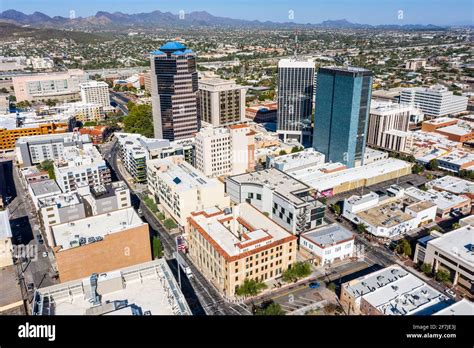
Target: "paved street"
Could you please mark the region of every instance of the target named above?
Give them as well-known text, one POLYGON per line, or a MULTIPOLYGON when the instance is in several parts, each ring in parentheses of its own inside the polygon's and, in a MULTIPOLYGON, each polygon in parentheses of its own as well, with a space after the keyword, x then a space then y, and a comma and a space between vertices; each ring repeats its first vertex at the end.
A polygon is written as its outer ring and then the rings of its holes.
MULTIPOLYGON (((239 304, 231 304, 225 301, 214 286, 207 281, 187 257, 183 256, 193 272, 193 276, 189 281, 183 271, 181 274, 183 295, 184 294, 194 314, 223 315, 247 315, 251 314, 250 310, 245 305, 239 304)), ((174 236, 170 235, 157 218, 141 200, 142 193, 134 191, 134 187, 126 180, 124 180, 124 176, 119 169, 120 167, 117 162, 118 150, 115 140, 102 146, 102 151, 117 179, 126 181, 131 190, 132 204, 136 210, 139 208, 143 211, 143 219, 149 224, 152 234, 157 235, 163 244, 165 258, 167 259, 176 279, 178 279, 176 262, 172 253, 176 251, 174 236)))
MULTIPOLYGON (((14 181, 17 193, 17 196, 8 206, 10 213, 10 222, 12 230, 12 240, 19 253, 23 250, 27 252, 25 260, 18 255, 17 265, 17 269, 20 275, 22 291, 26 295, 26 288, 27 284, 33 283, 35 288, 50 286, 59 282, 54 278, 55 272, 53 269, 51 260, 52 256, 52 252, 47 248, 45 243, 41 244, 37 241, 41 233, 39 222, 32 202, 21 182, 16 167, 13 171, 14 181), (48 252, 48 256, 44 257, 43 252, 48 252)), ((30 291, 29 300, 32 294, 30 291)))

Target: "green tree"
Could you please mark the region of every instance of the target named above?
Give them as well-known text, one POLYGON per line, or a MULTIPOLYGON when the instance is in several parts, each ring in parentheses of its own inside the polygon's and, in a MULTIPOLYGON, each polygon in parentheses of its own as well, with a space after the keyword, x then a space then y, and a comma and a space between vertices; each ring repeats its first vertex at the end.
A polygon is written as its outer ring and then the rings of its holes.
POLYGON ((357 224, 357 229, 359 233, 363 234, 368 233, 367 227, 364 223, 361 223, 357 224))
POLYGON ((124 131, 130 133, 137 133, 145 136, 150 138, 154 136, 152 113, 151 105, 142 104, 144 105, 135 105, 130 111, 128 115, 124 117, 124 131))
POLYGON ((261 291, 267 288, 267 285, 260 281, 258 281, 254 279, 250 279, 246 278, 243 283, 239 286, 238 286, 236 290, 236 294, 239 296, 254 296, 258 295, 261 291))
POLYGON ((428 263, 423 263, 421 266, 421 270, 424 274, 429 275, 431 275, 432 271, 432 265, 428 263))
POLYGON ((440 281, 441 282, 446 283, 450 282, 450 275, 448 271, 441 269, 439 269, 436 273, 436 280, 440 281))
POLYGON ((153 239, 153 254, 154 258, 161 258, 163 255, 163 247, 160 239, 156 236, 154 236, 153 239))
POLYGON ((438 160, 437 159, 433 159, 431 160, 430 160, 428 164, 428 168, 431 170, 438 170, 439 166, 438 160))
POLYGON ((54 165, 53 161, 49 160, 48 160, 41 162, 38 166, 40 170, 44 170, 48 172, 49 178, 54 180, 56 179, 54 169, 54 165))
POLYGON ((287 154, 285 150, 281 149, 283 150, 280 150, 279 154, 280 156, 285 155, 287 154))
POLYGON ((416 164, 414 165, 413 165, 412 169, 412 173, 415 174, 419 174, 423 172, 424 171, 424 167, 422 165, 416 164))
POLYGON ((301 147, 295 146, 291 149, 291 153, 296 153, 301 151, 305 148, 301 147))
POLYGON ((16 103, 16 108, 21 109, 27 108, 31 107, 31 103, 29 101, 25 100, 23 101, 19 101, 21 102, 16 103))
POLYGON ((283 309, 281 308, 280 304, 276 303, 277 302, 272 302, 272 303, 264 308, 257 308, 255 315, 285 315, 285 313, 283 309))
POLYGON ((177 225, 173 219, 169 218, 165 220, 164 219, 163 225, 169 230, 173 229, 177 227, 177 225))
POLYGON ((340 205, 336 203, 337 204, 332 204, 331 206, 331 210, 333 211, 335 215, 339 216, 341 214, 341 210, 340 205))
POLYGON ((327 285, 327 289, 331 290, 331 291, 335 292, 336 288, 336 284, 332 282, 327 285))
POLYGON ((453 223, 452 226, 453 231, 455 229, 459 229, 461 227, 460 223, 453 223))
POLYGON ((401 239, 400 241, 399 239, 396 249, 397 253, 406 256, 410 256, 412 252, 412 249, 410 243, 405 239, 401 239))
POLYGON ((305 262, 295 262, 294 264, 283 273, 282 278, 285 282, 289 282, 293 281, 295 282, 299 279, 304 278, 310 275, 312 271, 311 269, 311 265, 309 263, 305 262))

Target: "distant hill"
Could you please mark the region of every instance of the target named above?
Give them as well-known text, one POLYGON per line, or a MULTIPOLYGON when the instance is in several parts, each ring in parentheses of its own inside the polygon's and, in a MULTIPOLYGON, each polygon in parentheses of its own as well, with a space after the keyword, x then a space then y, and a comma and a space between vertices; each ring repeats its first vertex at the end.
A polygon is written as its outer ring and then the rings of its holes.
POLYGON ((15 24, 7 22, 0 22, 0 31, 3 35, 0 35, 0 41, 9 40, 14 37, 31 37, 39 40, 54 39, 71 39, 79 43, 88 43, 106 40, 107 38, 105 35, 93 33, 88 33, 77 31, 70 31, 48 28, 43 28, 39 29, 28 26, 19 26, 15 24))
POLYGON ((98 30, 117 29, 171 27, 261 27, 275 28, 280 27, 300 27, 338 29, 376 29, 437 30, 442 30, 442 27, 431 25, 384 25, 374 26, 366 24, 359 24, 350 22, 345 19, 337 20, 328 20, 318 24, 297 24, 290 22, 283 23, 266 21, 264 22, 255 20, 253 21, 214 16, 206 11, 198 11, 184 14, 184 18, 180 18, 179 14, 173 14, 169 12, 162 12, 158 10, 147 13, 126 14, 121 12, 113 12, 99 11, 94 16, 84 17, 80 17, 72 19, 59 16, 52 17, 40 12, 34 12, 31 16, 15 10, 6 10, 0 14, 0 21, 42 28, 98 30))

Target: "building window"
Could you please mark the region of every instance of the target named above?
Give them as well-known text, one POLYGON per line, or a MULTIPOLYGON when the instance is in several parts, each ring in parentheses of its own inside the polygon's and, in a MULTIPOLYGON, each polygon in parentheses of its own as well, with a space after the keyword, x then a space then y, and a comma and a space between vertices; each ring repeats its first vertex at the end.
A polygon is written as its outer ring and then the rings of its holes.
POLYGON ((261 194, 257 194, 256 196, 257 200, 261 200, 262 199, 261 194))

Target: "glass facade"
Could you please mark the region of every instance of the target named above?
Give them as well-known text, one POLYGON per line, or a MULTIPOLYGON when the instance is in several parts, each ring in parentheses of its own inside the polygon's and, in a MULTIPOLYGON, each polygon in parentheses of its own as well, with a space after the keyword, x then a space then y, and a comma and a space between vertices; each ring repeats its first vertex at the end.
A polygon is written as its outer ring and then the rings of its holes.
POLYGON ((313 145, 316 150, 325 154, 327 161, 343 163, 349 167, 353 167, 363 161, 365 148, 368 117, 370 108, 372 77, 371 71, 365 69, 348 67, 349 68, 320 68, 317 75, 315 119, 314 124, 313 145))
POLYGON ((308 135, 308 140, 311 133, 311 121, 313 109, 314 76, 315 72, 314 63, 294 60, 283 60, 279 62, 278 73, 278 97, 277 132, 281 134, 286 134, 286 137, 294 138, 301 142, 305 142, 303 136, 308 135))
POLYGON ((159 51, 153 52, 151 56, 152 78, 152 98, 153 114, 155 130, 155 137, 166 139, 172 141, 190 137, 195 133, 199 131, 200 125, 198 91, 198 76, 196 68, 196 58, 194 53, 181 44, 172 42, 168 43, 161 47, 159 51))

